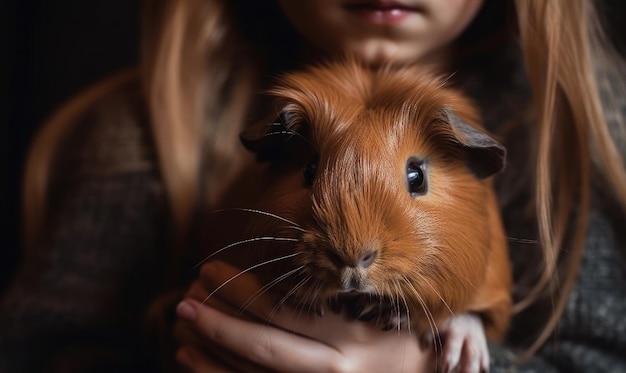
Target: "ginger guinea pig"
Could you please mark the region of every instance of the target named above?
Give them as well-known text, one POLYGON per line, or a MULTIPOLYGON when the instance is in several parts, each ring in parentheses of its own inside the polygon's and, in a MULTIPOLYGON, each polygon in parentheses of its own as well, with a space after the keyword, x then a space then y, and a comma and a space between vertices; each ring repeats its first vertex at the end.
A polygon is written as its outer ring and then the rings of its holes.
POLYGON ((481 369, 489 369, 485 337, 499 339, 505 334, 511 310, 511 278, 506 241, 490 177, 505 166, 505 149, 480 127, 475 109, 462 95, 419 67, 371 70, 354 63, 334 63, 284 75, 269 93, 273 106, 269 118, 247 129, 241 136, 244 146, 256 154, 257 161, 243 172, 222 205, 235 208, 236 222, 215 230, 218 237, 236 225, 242 230, 221 243, 245 242, 246 248, 225 246, 219 251, 241 268, 266 268, 258 274, 280 301, 320 308, 330 299, 349 299, 358 304, 354 316, 366 320, 374 319, 385 329, 409 327, 420 333, 442 335, 447 364, 469 367, 462 350, 472 347, 479 351, 481 369), (456 339, 458 348, 447 348, 456 339))

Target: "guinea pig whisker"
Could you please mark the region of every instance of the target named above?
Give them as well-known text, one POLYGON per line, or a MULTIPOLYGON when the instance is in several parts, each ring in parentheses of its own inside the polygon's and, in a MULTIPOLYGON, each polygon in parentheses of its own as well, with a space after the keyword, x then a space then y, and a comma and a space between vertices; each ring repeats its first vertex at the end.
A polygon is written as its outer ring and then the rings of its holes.
POLYGON ((202 303, 206 303, 211 297, 225 286, 239 277, 257 268, 276 262, 292 258, 300 254, 299 252, 290 254, 268 260, 251 266, 246 269, 241 271, 224 282, 210 293, 204 300, 202 303))
POLYGON ((301 280, 295 285, 292 288, 288 293, 283 296, 281 300, 276 304, 279 308, 283 306, 289 298, 290 297, 300 288, 308 281, 309 281, 311 277, 307 276, 301 280))
POLYGON ((301 232, 306 232, 306 230, 300 227, 295 226, 291 225, 287 225, 289 226, 279 226, 276 228, 281 229, 292 229, 297 230, 301 232))
POLYGON ((261 237, 257 237, 238 241, 227 245, 214 252, 203 259, 192 268, 192 270, 197 268, 201 265, 206 262, 220 253, 233 247, 249 243, 263 241, 279 241, 298 242, 299 240, 294 238, 282 237, 263 236, 261 237))
POLYGON ((420 281, 425 284, 428 285, 439 298, 446 307, 452 316, 455 316, 455 314, 452 310, 448 303, 445 301, 441 295, 430 282, 427 278, 425 278, 422 276, 420 276, 420 281))
MULTIPOLYGON (((410 314, 409 307, 401 287, 399 283, 396 281, 394 281, 394 284, 397 290, 398 296, 402 301, 403 302, 406 313, 407 319, 407 326, 409 334, 411 334, 411 329, 410 314)), ((398 316, 400 319, 400 310, 398 310, 398 316)))
POLYGON ((263 286, 250 296, 246 302, 244 302, 237 313, 238 316, 244 311, 261 296, 271 289, 273 287, 290 276, 302 269, 305 266, 300 266, 286 273, 281 275, 277 278, 268 283, 263 286))
POLYGON ((331 310, 329 302, 329 298, 327 297, 322 298, 321 295, 322 291, 324 288, 324 283, 321 279, 317 278, 311 286, 311 290, 309 298, 311 299, 308 301, 312 304, 316 304, 321 310, 325 310, 327 308, 331 310))
POLYGON ((301 280, 295 285, 294 285, 290 291, 279 300, 270 313, 268 317, 268 323, 272 322, 271 321, 278 311, 297 290, 301 287, 309 280, 310 280, 310 276, 307 276, 301 280))
POLYGON ((434 345, 436 355, 443 351, 443 346, 437 325, 434 318, 432 314, 428 308, 425 302, 417 290, 409 280, 406 276, 403 276, 404 281, 413 292, 421 306, 427 319, 435 342, 434 345))
POLYGON ((286 222, 292 225, 294 229, 298 229, 304 231, 297 223, 273 213, 256 209, 248 208, 229 208, 225 209, 221 209, 213 210, 213 213, 228 212, 233 211, 237 211, 253 213, 267 216, 286 222))
POLYGON ((400 331, 399 314, 399 306, 398 302, 399 294, 398 285, 397 281, 392 281, 393 289, 393 294, 390 298, 389 302, 392 309, 392 313, 396 318, 396 328, 398 332, 400 331))
POLYGON ((322 289, 321 281, 318 278, 313 285, 312 287, 313 291, 311 293, 311 302, 312 302, 319 299, 319 296, 322 289))
MULTIPOLYGON (((309 301, 299 300, 297 304, 298 317, 301 317, 304 311, 305 313, 305 310, 307 314, 314 314, 317 312, 316 309, 317 305, 310 302, 309 301)), ((300 287, 304 286, 304 282, 301 286, 298 287, 300 287)), ((307 300, 308 296, 304 298, 307 300)), ((310 278, 306 279, 309 280, 310 278)))
POLYGON ((406 315, 407 319, 407 326, 409 334, 410 335, 412 334, 411 325, 411 320, 410 309, 407 302, 406 301, 405 297, 402 297, 403 302, 405 306, 406 315))

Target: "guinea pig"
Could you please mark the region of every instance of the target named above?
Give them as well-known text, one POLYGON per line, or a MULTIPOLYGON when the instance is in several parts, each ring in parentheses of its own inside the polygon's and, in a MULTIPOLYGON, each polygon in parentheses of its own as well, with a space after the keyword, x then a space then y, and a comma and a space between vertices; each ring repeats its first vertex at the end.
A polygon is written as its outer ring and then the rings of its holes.
POLYGON ((254 270, 277 300, 321 311, 330 300, 351 303, 355 318, 374 321, 385 329, 406 328, 442 339, 447 369, 470 364, 464 356, 471 347, 480 354, 481 370, 488 370, 488 354, 485 337, 496 340, 504 337, 511 311, 511 276, 506 241, 491 178, 505 167, 506 150, 481 127, 476 109, 461 93, 447 86, 445 81, 419 67, 369 69, 356 63, 331 63, 284 75, 268 94, 271 103, 268 117, 242 132, 242 143, 256 158, 233 184, 211 226, 212 255, 225 258, 245 271, 254 270), (224 211, 231 211, 235 218, 229 221, 224 211))

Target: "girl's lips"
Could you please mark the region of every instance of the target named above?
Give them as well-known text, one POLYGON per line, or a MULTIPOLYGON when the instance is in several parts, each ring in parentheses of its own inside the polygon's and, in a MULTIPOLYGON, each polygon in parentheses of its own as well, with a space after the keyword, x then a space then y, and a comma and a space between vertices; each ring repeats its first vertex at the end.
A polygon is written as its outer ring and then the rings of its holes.
POLYGON ((362 2, 357 2, 346 5, 345 9, 351 13, 371 23, 378 25, 393 25, 398 24, 405 20, 408 16, 422 11, 421 7, 411 6, 391 1, 364 1, 362 2))

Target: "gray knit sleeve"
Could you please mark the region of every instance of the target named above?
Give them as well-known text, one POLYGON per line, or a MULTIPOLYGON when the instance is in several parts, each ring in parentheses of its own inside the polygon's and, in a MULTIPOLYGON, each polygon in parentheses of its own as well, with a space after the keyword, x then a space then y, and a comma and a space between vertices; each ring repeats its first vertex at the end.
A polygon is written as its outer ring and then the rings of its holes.
POLYGON ((596 212, 591 215, 585 250, 576 282, 554 336, 550 338, 534 358, 521 364, 516 363, 517 357, 513 351, 499 345, 491 345, 492 365, 491 372, 626 372, 626 234, 623 216, 612 219, 607 215, 596 212))

